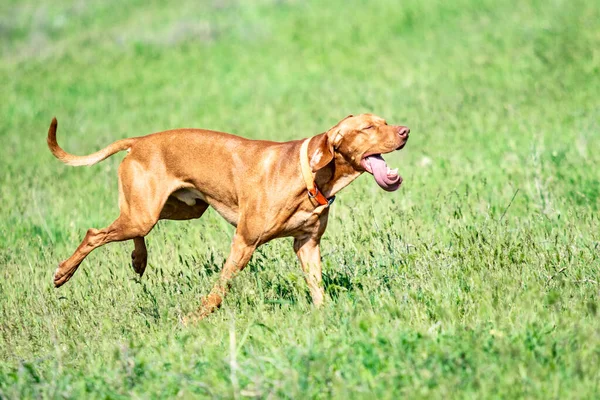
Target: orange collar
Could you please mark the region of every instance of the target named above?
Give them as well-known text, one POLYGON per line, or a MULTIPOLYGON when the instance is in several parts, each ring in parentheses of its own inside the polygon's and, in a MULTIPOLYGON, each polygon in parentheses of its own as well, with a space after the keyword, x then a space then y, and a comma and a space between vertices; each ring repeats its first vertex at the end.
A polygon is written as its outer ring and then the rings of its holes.
POLYGON ((308 193, 309 198, 314 199, 319 205, 324 206, 329 206, 335 200, 335 196, 328 199, 323 195, 316 184, 314 180, 314 175, 310 166, 308 155, 308 148, 309 142, 311 138, 307 138, 302 144, 300 151, 300 156, 301 170, 302 174, 308 193))

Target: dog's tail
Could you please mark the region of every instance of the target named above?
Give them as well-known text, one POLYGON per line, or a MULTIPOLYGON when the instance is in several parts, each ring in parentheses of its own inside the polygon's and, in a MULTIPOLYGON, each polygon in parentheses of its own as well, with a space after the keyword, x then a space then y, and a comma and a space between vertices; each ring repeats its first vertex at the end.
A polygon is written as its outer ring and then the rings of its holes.
POLYGON ((47 143, 50 150, 54 156, 64 163, 71 166, 87 166, 95 164, 103 160, 120 151, 129 149, 138 138, 131 138, 119 140, 113 143, 101 150, 89 155, 83 156, 72 155, 64 151, 58 144, 56 139, 57 123, 56 118, 53 118, 48 131, 47 143))

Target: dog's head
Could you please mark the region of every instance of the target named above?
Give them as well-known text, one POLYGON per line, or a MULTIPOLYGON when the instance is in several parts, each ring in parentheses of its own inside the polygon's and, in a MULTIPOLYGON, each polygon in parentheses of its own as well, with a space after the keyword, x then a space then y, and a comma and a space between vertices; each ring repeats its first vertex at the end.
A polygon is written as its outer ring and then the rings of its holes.
POLYGON ((345 118, 320 137, 310 158, 310 163, 313 173, 323 168, 333 160, 336 154, 340 154, 352 168, 359 172, 367 171, 373 175, 379 186, 388 191, 394 191, 398 189, 403 179, 397 174, 397 169, 391 170, 381 155, 402 149, 408 140, 410 129, 404 126, 388 125, 383 118, 370 114, 363 114, 355 116, 351 115, 345 118))

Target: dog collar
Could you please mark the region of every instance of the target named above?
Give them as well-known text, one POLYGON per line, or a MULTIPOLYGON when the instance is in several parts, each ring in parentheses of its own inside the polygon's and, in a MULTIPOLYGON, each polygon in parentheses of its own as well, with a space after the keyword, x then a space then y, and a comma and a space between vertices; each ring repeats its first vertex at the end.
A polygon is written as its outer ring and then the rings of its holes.
POLYGON ((306 187, 308 191, 308 197, 315 200, 319 205, 324 206, 330 206, 335 199, 335 195, 329 198, 326 198, 319 189, 314 180, 314 175, 310 166, 308 155, 308 148, 309 142, 311 138, 307 138, 302 144, 300 151, 300 156, 301 170, 303 178, 305 182, 306 187))

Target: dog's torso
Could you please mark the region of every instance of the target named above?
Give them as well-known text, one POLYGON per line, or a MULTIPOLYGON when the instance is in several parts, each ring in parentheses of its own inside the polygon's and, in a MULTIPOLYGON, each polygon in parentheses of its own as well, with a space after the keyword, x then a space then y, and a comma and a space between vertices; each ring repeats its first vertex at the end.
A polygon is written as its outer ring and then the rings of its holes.
POLYGON ((212 207, 228 222, 237 227, 240 220, 251 221, 245 228, 253 239, 260 243, 276 237, 293 236, 311 231, 327 217, 327 207, 317 206, 307 197, 301 174, 299 156, 302 140, 282 143, 247 139, 225 133, 198 129, 185 129, 158 133, 139 138, 131 148, 123 163, 123 169, 130 169, 131 164, 139 164, 140 168, 154 171, 157 186, 171 188, 172 192, 162 210, 163 216, 168 216, 172 219, 193 219, 206 203, 212 207))

